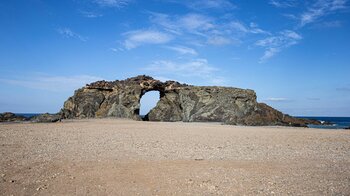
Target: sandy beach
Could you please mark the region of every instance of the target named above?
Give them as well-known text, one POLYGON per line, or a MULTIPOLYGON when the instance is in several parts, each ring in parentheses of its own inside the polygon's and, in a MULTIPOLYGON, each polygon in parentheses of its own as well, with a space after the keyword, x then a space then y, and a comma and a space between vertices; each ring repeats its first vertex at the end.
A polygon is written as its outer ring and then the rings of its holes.
POLYGON ((216 123, 147 122, 117 119, 92 119, 90 120, 74 120, 49 124, 43 123, 39 124, 24 123, 0 124, 0 195, 274 195, 350 195, 350 131, 283 127, 253 127, 221 125, 216 123))

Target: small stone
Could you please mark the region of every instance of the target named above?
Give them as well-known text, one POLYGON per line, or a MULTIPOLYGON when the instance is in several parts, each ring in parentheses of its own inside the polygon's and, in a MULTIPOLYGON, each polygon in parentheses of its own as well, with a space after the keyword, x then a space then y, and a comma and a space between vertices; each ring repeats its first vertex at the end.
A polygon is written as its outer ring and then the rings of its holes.
POLYGON ((47 189, 47 185, 41 185, 43 186, 39 186, 36 190, 37 191, 44 190, 42 189, 47 189))
POLYGON ((193 160, 197 161, 201 161, 205 159, 202 157, 198 157, 193 160))
POLYGON ((194 183, 192 179, 190 179, 186 182, 189 184, 193 184, 194 183))

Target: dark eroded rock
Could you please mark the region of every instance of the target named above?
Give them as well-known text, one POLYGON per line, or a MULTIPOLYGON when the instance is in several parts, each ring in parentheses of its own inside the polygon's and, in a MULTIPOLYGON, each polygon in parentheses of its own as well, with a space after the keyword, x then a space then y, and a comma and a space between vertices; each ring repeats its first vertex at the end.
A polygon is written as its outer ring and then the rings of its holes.
POLYGON ((13 122, 24 121, 29 120, 26 117, 14 114, 14 113, 9 112, 5 112, 5 113, 0 114, 0 122, 13 122))
POLYGON ((74 95, 65 102, 61 112, 63 118, 94 118, 107 117, 128 118, 137 120, 141 120, 139 114, 141 97, 148 91, 160 91, 160 99, 156 106, 146 115, 145 119, 152 121, 174 121, 197 122, 222 122, 227 124, 240 125, 274 125, 297 126, 305 126, 308 124, 320 123, 319 122, 305 119, 294 118, 284 114, 263 103, 257 103, 254 90, 227 87, 207 86, 194 86, 183 84, 173 81, 162 82, 151 77, 143 75, 123 80, 110 82, 104 81, 100 81, 89 84, 82 88, 75 91, 74 95))
POLYGON ((32 122, 41 123, 46 123, 57 122, 61 120, 61 115, 59 114, 52 114, 46 113, 44 114, 40 114, 42 115, 35 116, 30 119, 32 122))

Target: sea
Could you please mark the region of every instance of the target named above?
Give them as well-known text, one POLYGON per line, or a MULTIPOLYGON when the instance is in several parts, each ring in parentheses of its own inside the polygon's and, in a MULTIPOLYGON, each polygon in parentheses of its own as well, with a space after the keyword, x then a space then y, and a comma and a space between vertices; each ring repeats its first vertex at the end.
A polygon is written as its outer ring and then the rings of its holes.
POLYGON ((350 117, 318 117, 312 116, 314 117, 306 116, 297 116, 297 118, 301 118, 312 119, 317 120, 321 122, 328 122, 331 124, 329 125, 308 125, 308 127, 313 128, 333 129, 342 129, 349 128, 350 126, 350 117))
MULTIPOLYGON (((329 125, 309 125, 308 127, 312 128, 331 129, 342 129, 349 128, 350 126, 350 117, 325 117, 307 116, 296 116, 297 118, 301 118, 312 119, 324 122, 322 121, 332 123, 329 125)), ((27 118, 30 118, 42 114, 40 113, 16 113, 16 115, 21 115, 27 118)))
POLYGON ((15 113, 16 115, 23 116, 27 118, 29 118, 40 115, 41 114, 43 113, 15 113))

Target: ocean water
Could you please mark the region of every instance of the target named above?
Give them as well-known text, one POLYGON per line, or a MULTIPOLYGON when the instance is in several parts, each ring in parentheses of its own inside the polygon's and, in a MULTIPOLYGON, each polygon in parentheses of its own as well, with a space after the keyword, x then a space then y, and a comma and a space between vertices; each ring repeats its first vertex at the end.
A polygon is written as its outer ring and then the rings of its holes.
POLYGON ((333 123, 330 125, 309 125, 308 127, 312 128, 316 128, 333 129, 342 129, 350 127, 350 117, 316 117, 302 116, 298 116, 298 118, 302 118, 311 119, 317 120, 322 122, 323 121, 333 123))
POLYGON ((27 118, 29 118, 40 115, 42 113, 14 113, 17 115, 23 116, 27 118))

